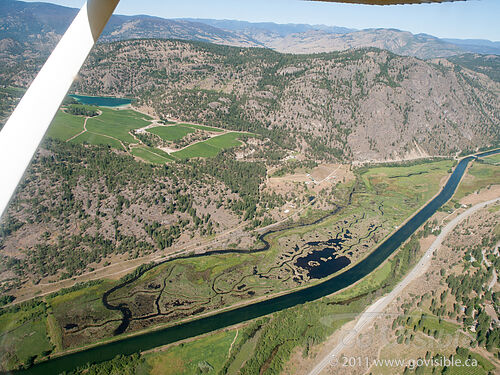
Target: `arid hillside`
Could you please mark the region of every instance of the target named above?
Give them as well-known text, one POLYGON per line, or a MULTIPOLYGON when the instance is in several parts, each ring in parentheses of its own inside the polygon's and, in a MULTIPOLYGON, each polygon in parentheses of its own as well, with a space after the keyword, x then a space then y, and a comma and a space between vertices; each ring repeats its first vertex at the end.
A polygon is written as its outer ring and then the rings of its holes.
POLYGON ((368 30, 355 31, 345 34, 334 34, 319 30, 312 30, 308 32, 292 34, 282 38, 277 38, 267 43, 266 46, 279 52, 292 53, 316 53, 348 50, 354 48, 374 47, 390 51, 399 55, 408 56, 414 56, 423 59, 427 59, 435 57, 444 57, 453 56, 464 52, 459 46, 449 43, 432 36, 423 34, 414 35, 413 33, 392 29, 366 29, 368 30))
MULTIPOLYGON (((499 84, 482 74, 463 68, 443 59, 428 62, 410 57, 403 57, 377 49, 364 49, 316 55, 288 55, 263 49, 230 47, 192 42, 157 40, 135 40, 99 45, 89 58, 73 88, 77 91, 88 94, 138 97, 138 104, 163 117, 172 117, 230 128, 260 132, 289 147, 300 149, 311 156, 323 158, 334 157, 358 161, 399 159, 431 155, 448 155, 498 143, 500 132, 499 84)), ((27 84, 22 78, 17 84, 27 84)))

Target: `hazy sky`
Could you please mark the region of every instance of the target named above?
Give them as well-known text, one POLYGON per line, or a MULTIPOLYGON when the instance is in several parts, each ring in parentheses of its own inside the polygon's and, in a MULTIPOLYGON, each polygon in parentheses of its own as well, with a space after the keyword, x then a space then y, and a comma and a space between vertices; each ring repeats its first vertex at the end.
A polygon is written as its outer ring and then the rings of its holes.
MULTIPOLYGON (((334 25, 361 29, 377 27, 397 28, 415 33, 426 33, 440 37, 459 38, 479 38, 500 41, 500 0, 472 0, 438 4, 375 6, 323 3, 295 0, 146 0, 121 0, 116 13, 130 15, 143 14, 154 15, 166 18, 180 18, 184 17, 199 18, 232 19, 256 22, 265 21, 280 23, 300 23, 334 25)), ((76 7, 80 7, 85 1, 81 0, 48 0, 47 2, 76 7)))

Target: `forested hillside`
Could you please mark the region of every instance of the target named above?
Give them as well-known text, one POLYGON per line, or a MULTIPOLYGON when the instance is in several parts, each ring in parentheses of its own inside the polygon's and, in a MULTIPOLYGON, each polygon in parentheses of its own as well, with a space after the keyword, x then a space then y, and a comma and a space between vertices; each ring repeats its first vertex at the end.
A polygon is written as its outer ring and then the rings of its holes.
POLYGON ((0 226, 0 248, 4 250, 1 256, 2 261, 12 273, 11 282, 16 284, 27 279, 38 280, 43 277, 68 278, 103 265, 104 261, 116 256, 132 259, 188 242, 194 237, 204 238, 234 227, 245 220, 251 225, 259 225, 262 219, 270 220, 269 214, 264 211, 275 206, 279 197, 263 194, 260 188, 266 173, 264 163, 236 161, 232 152, 222 153, 214 158, 193 162, 179 162, 172 166, 155 166, 136 161, 129 155, 112 151, 105 147, 75 145, 49 139, 42 146, 0 226))
MULTIPOLYGON (((497 143, 500 135, 499 84, 486 76, 443 60, 434 63, 397 55, 377 49, 364 49, 318 55, 288 55, 262 49, 247 49, 192 42, 157 40, 136 40, 99 45, 91 55, 73 89, 83 93, 138 97, 141 106, 165 118, 172 117, 240 130, 249 130, 266 135, 285 147, 302 150, 312 157, 328 159, 372 160, 397 159, 433 155, 448 155, 497 143)), ((22 77, 17 83, 27 82, 28 77, 22 77)))

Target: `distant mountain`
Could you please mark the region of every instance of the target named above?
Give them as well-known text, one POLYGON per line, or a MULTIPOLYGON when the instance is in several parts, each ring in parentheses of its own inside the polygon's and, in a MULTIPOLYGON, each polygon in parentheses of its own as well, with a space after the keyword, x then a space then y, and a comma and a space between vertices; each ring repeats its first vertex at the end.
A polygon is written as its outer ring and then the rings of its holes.
POLYGON ((500 55, 500 42, 493 42, 488 40, 472 39, 442 39, 426 34, 415 34, 395 29, 371 29, 359 30, 334 26, 299 24, 253 23, 244 21, 205 19, 185 18, 186 21, 202 23, 239 34, 262 44, 267 47, 281 52, 294 53, 309 53, 338 51, 355 48, 375 47, 388 50, 401 55, 414 56, 422 58, 445 57, 470 52, 475 53, 500 55))
POLYGON ((298 24, 280 24, 268 22, 256 23, 244 21, 232 20, 201 19, 195 18, 182 18, 181 20, 202 23, 223 29, 237 32, 248 31, 255 31, 257 30, 264 31, 278 35, 281 37, 285 37, 291 34, 301 33, 313 30, 319 30, 335 34, 346 34, 357 30, 343 27, 320 25, 298 24))
POLYGON ((52 4, 42 3, 27 3, 9 0, 0 0, 0 56, 5 55, 17 55, 26 50, 37 53, 52 49, 77 13, 77 10, 52 4))
POLYGON ((28 3, 10 0, 0 0, 0 34, 2 39, 10 38, 19 42, 27 42, 42 38, 47 34, 53 33, 59 35, 63 34, 68 27, 71 21, 77 15, 77 10, 48 3, 28 3))
MULTIPOLYGON (((17 51, 22 44, 30 50, 51 50, 68 27, 79 10, 47 3, 29 3, 11 0, 0 0, 0 54, 6 51, 10 52, 17 51)), ((113 15, 107 25, 100 39, 105 42, 129 39, 144 38, 185 39, 238 46, 263 47, 260 43, 237 34, 201 23, 178 20, 169 20, 157 17, 143 16, 129 16, 113 15)))
MULTIPOLYGON (((426 34, 414 34, 404 31, 392 29, 379 29, 357 30, 333 26, 297 24, 255 23, 241 21, 205 19, 181 19, 171 20, 143 15, 135 16, 113 15, 101 37, 100 42, 107 42, 142 38, 191 40, 243 47, 263 47, 289 53, 308 53, 340 51, 355 48, 374 47, 387 50, 400 55, 413 56, 425 59, 460 55, 468 52, 488 54, 500 54, 500 42, 481 40, 440 39, 426 34)), ((48 53, 59 39, 77 13, 76 9, 45 3, 29 3, 12 0, 0 0, 0 57, 9 56, 32 55, 41 52, 48 53)))
POLYGON ((296 34, 291 34, 283 38, 274 40, 267 44, 268 47, 281 52, 294 53, 313 53, 337 51, 341 51, 356 48, 374 47, 390 51, 399 55, 418 57, 424 59, 439 57, 446 57, 464 53, 464 50, 460 46, 445 42, 435 37, 424 34, 415 35, 409 32, 392 29, 368 29, 344 34, 334 34, 323 31, 313 30, 304 33, 296 34))
POLYGON ((481 39, 441 39, 446 42, 451 43, 457 45, 470 52, 484 54, 493 54, 500 55, 500 42, 495 42, 487 40, 481 39))
POLYGON ((170 20, 157 17, 145 16, 128 16, 114 15, 108 23, 101 37, 101 41, 105 42, 132 39, 146 38, 167 39, 179 39, 201 41, 227 45, 253 47, 264 47, 262 44, 248 37, 202 23, 183 20, 170 20))

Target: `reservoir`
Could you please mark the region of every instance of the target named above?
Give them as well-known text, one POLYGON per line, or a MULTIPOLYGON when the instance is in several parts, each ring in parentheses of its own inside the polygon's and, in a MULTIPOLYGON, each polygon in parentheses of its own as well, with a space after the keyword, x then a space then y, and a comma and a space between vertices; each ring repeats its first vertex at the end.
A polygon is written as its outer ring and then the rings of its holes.
POLYGON ((387 259, 404 242, 443 205, 452 197, 470 162, 477 158, 500 153, 499 149, 464 158, 459 162, 443 189, 436 196, 395 232, 384 240, 380 245, 365 258, 351 268, 336 276, 312 286, 249 305, 236 308, 173 326, 115 341, 82 351, 70 354, 38 364, 27 370, 15 372, 21 374, 56 374, 76 368, 90 362, 99 362, 109 360, 120 354, 128 355, 171 343, 217 330, 327 296, 353 284, 373 271, 387 259))
POLYGON ((68 95, 75 99, 82 104, 87 105, 116 108, 122 106, 131 105, 132 100, 124 98, 106 97, 87 96, 81 95, 68 95))

